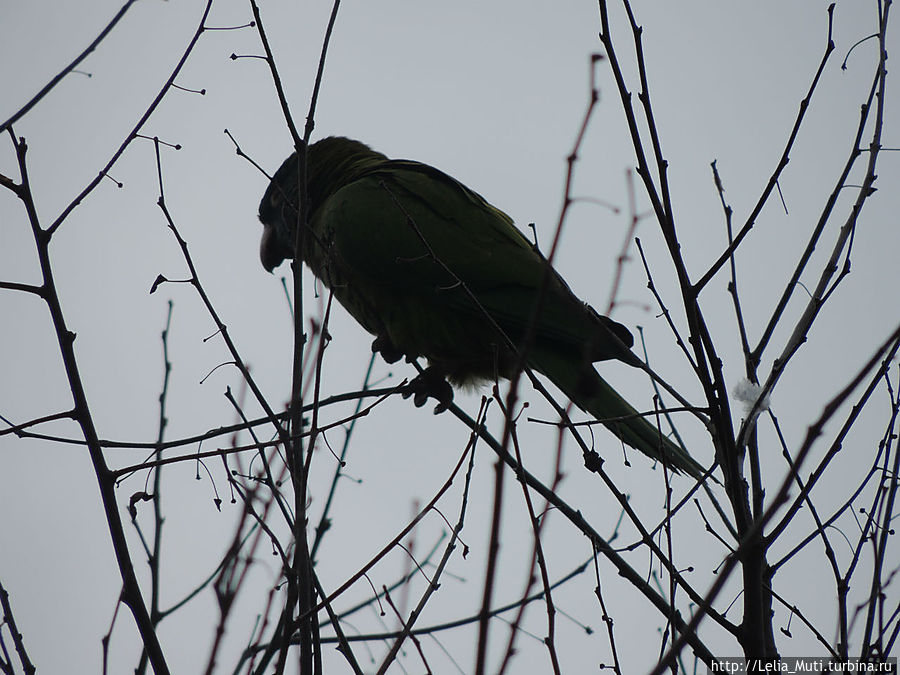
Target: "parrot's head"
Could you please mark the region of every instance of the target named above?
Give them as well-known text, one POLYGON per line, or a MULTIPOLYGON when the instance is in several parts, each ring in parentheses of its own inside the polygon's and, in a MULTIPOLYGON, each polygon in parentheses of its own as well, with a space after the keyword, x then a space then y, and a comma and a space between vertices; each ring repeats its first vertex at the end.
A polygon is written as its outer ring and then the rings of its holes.
MULTIPOLYGON (((371 149, 368 145, 340 136, 330 136, 310 145, 306 154, 306 191, 309 201, 309 207, 306 214, 308 222, 312 222, 319 207, 335 192, 343 186, 379 166, 387 157, 371 149)), ((280 165, 259 204, 259 219, 264 228, 259 248, 259 257, 264 267, 270 272, 288 258, 293 258, 300 201, 298 197, 300 169, 295 152, 280 165)))
MULTIPOLYGON (((376 167, 387 159, 383 154, 374 151, 363 143, 343 137, 328 137, 308 146, 307 159, 307 192, 309 204, 306 216, 311 223, 317 210, 336 190, 376 167)), ((299 219, 299 172, 298 157, 296 151, 286 159, 274 175, 260 203, 259 218, 265 229, 261 240, 260 259, 265 269, 270 272, 282 262, 295 256, 296 225, 299 219)))
POLYGON ((282 164, 273 177, 259 205, 259 218, 264 228, 260 246, 260 259, 263 266, 267 271, 271 272, 286 259, 294 257, 294 227, 298 217, 298 177, 297 154, 293 152, 282 164))

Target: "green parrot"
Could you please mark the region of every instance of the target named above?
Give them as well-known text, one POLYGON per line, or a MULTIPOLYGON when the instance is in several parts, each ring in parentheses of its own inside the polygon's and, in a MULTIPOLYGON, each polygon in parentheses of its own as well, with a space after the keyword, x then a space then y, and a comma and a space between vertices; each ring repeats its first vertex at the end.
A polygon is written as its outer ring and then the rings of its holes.
MULTIPOLYGON (((454 395, 450 384, 462 386, 511 376, 516 366, 518 345, 528 339, 527 366, 545 375, 577 405, 611 430, 623 442, 677 470, 699 478, 704 469, 635 410, 594 370, 592 363, 613 358, 635 366, 638 362, 629 330, 583 303, 506 215, 452 177, 427 164, 405 160, 393 160, 357 141, 331 136, 308 146, 307 158, 308 229, 299 256, 345 308, 375 339, 371 347, 389 362, 426 356, 429 366, 409 384, 405 394, 421 407, 429 396, 438 399, 437 414, 448 407, 454 395), (532 316, 544 288, 538 317, 532 316)), ((295 152, 277 170, 260 203, 259 218, 264 226, 260 251, 262 265, 270 272, 285 259, 295 257, 295 233, 298 220, 298 164, 295 152)))

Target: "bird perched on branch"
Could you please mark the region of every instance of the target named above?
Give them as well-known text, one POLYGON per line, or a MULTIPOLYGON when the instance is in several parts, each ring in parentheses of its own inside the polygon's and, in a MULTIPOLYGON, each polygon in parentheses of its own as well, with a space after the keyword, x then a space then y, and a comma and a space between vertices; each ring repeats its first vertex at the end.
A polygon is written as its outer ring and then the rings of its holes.
MULTIPOLYGON (((596 372, 592 363, 613 358, 635 366, 639 360, 630 350, 634 339, 626 327, 598 313, 576 297, 565 282, 514 225, 511 218, 455 179, 425 163, 391 159, 359 142, 341 137, 329 137, 310 145, 307 152, 307 229, 303 234, 299 256, 351 314, 375 338, 372 347, 389 362, 425 356, 429 366, 409 384, 406 394, 420 407, 429 396, 438 399, 437 413, 449 407, 454 393, 449 383, 463 385, 512 376, 522 364, 545 375, 580 408, 608 427, 623 442, 675 469, 699 477, 703 468, 634 409, 596 372)), ((296 229, 299 218, 299 166, 296 152, 278 168, 260 203, 259 217, 264 227, 260 252, 262 265, 270 272, 286 258, 295 258, 296 229)))

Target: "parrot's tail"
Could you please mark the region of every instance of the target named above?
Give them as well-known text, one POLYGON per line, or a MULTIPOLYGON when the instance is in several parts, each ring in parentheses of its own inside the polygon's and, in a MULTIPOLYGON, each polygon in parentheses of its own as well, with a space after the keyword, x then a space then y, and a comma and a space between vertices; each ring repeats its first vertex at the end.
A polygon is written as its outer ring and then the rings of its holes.
MULTIPOLYGON (((664 462, 669 468, 699 478, 705 473, 705 469, 693 459, 684 449, 667 438, 656 425, 640 414, 623 398, 592 368, 585 370, 576 367, 563 358, 547 355, 533 359, 533 367, 547 376, 580 408, 592 415, 623 442, 653 459, 664 462)), ((655 416, 648 419, 655 422, 655 416)))

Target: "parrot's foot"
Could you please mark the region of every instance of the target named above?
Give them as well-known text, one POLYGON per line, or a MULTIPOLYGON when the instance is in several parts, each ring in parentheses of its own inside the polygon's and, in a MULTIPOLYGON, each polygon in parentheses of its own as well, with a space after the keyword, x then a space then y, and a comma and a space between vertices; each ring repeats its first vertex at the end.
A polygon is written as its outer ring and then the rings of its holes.
POLYGON ((430 366, 419 374, 404 388, 402 395, 405 400, 412 396, 415 407, 422 407, 426 402, 429 396, 437 400, 438 404, 434 409, 434 414, 445 412, 452 402, 454 394, 451 386, 440 371, 430 366))
POLYGON ((381 335, 374 340, 371 347, 372 353, 380 353, 383 359, 388 363, 394 363, 400 360, 404 355, 391 341, 387 336, 381 335))

